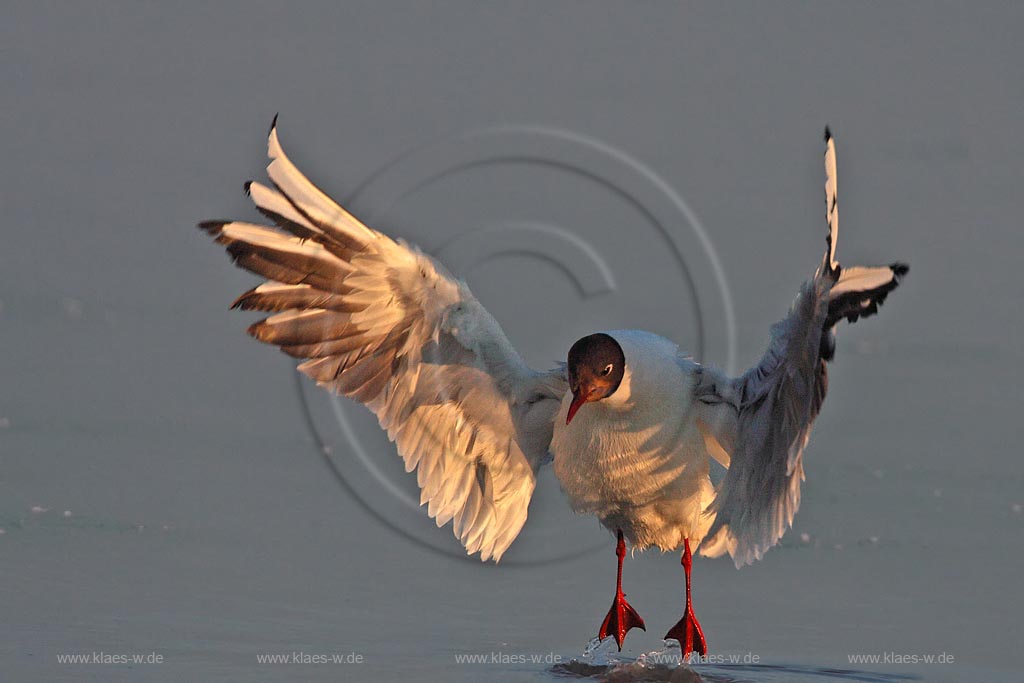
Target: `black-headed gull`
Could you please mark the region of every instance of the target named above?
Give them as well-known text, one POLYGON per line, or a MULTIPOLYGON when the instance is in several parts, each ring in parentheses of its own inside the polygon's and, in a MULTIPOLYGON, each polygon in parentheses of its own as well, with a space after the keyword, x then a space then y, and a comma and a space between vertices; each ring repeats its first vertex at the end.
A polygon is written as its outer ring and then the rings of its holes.
POLYGON ((621 592, 621 575, 627 540, 634 548, 682 549, 687 595, 684 616, 665 636, 679 640, 685 654, 706 652, 705 638, 693 612, 690 594, 691 549, 713 557, 729 552, 738 567, 759 558, 784 534, 799 506, 803 450, 827 389, 826 361, 833 357, 835 323, 872 314, 907 271, 907 265, 841 268, 834 256, 838 231, 835 144, 827 128, 825 140, 827 247, 821 266, 803 286, 787 317, 772 327, 768 350, 757 365, 736 379, 689 359, 671 341, 645 331, 619 330, 587 335, 571 346, 566 364, 542 373, 527 366, 468 287, 428 254, 365 226, 304 177, 281 150, 275 121, 269 133, 269 185, 252 182, 246 188, 257 207, 276 227, 229 221, 205 222, 199 226, 227 247, 236 264, 269 280, 237 298, 234 307, 275 313, 248 328, 251 335, 302 361, 297 368, 325 388, 360 401, 373 411, 421 487, 421 501, 440 527, 448 522, 468 553, 498 561, 523 527, 539 467, 549 459, 574 511, 596 515, 617 537, 618 576, 613 604, 598 633, 601 638, 612 635, 620 649, 627 630, 645 625, 621 592), (716 490, 708 477, 711 457, 729 469, 716 490))

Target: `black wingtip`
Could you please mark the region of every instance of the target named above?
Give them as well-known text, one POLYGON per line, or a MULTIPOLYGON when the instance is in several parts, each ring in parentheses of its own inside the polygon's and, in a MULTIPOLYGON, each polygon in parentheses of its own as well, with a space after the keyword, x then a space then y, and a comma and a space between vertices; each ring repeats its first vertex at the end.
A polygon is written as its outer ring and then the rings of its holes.
POLYGON ((246 196, 251 196, 251 189, 250 191, 251 186, 254 181, 250 180, 245 182, 243 188, 244 188, 244 192, 246 196))
POLYGON ((909 271, 909 264, 902 262, 895 262, 890 265, 890 267, 897 278, 901 278, 906 275, 909 271))
POLYGON ((833 137, 829 127, 830 126, 826 125, 824 131, 824 141, 827 143, 833 137))
POLYGON ((246 306, 251 297, 255 294, 256 288, 252 288, 237 297, 231 305, 229 310, 234 310, 240 308, 243 310, 248 310, 246 306))
POLYGON ((211 235, 215 235, 230 221, 207 220, 209 221, 203 221, 197 224, 197 228, 211 235))
POLYGON ((271 125, 268 130, 268 136, 273 133, 277 125, 278 118, 279 112, 274 115, 271 125))

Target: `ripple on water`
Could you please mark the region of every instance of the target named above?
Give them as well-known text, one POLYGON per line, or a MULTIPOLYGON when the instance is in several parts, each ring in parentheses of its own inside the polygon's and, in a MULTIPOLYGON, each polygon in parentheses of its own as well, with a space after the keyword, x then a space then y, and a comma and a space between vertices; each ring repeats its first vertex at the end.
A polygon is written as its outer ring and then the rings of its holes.
POLYGON ((587 646, 580 658, 557 664, 549 669, 549 673, 560 678, 587 678, 610 683, 809 683, 820 683, 844 681, 859 681, 865 683, 895 683, 918 680, 918 676, 791 664, 713 664, 699 663, 692 665, 682 663, 680 649, 676 641, 668 641, 663 649, 642 654, 635 658, 626 657, 617 651, 612 639, 608 638, 604 643, 593 640, 587 646))

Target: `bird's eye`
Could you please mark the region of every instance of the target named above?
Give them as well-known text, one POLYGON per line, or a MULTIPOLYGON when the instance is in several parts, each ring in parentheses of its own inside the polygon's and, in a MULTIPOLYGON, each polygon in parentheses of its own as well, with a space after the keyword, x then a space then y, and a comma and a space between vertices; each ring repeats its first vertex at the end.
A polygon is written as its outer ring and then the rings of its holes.
POLYGON ((613 368, 613 364, 610 364, 606 365, 601 374, 605 376, 609 375, 612 372, 613 368))

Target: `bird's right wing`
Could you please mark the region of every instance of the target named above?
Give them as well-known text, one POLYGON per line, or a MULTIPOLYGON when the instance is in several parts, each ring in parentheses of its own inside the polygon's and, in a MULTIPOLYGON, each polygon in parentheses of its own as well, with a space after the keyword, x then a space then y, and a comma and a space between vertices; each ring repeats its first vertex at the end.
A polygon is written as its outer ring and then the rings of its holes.
POLYGON ((276 229, 244 222, 206 222, 200 226, 228 249, 236 264, 269 280, 239 297, 233 306, 275 313, 248 328, 251 335, 303 361, 297 368, 327 389, 360 401, 372 410, 403 458, 408 472, 416 469, 422 502, 439 527, 452 520, 454 533, 469 553, 497 561, 517 536, 526 519, 537 467, 546 457, 556 412, 566 387, 563 369, 539 374, 526 366, 494 319, 467 289, 430 256, 365 226, 304 177, 281 150, 275 125, 270 129, 268 145, 270 186, 252 182, 247 188, 258 209, 276 223, 276 229))

